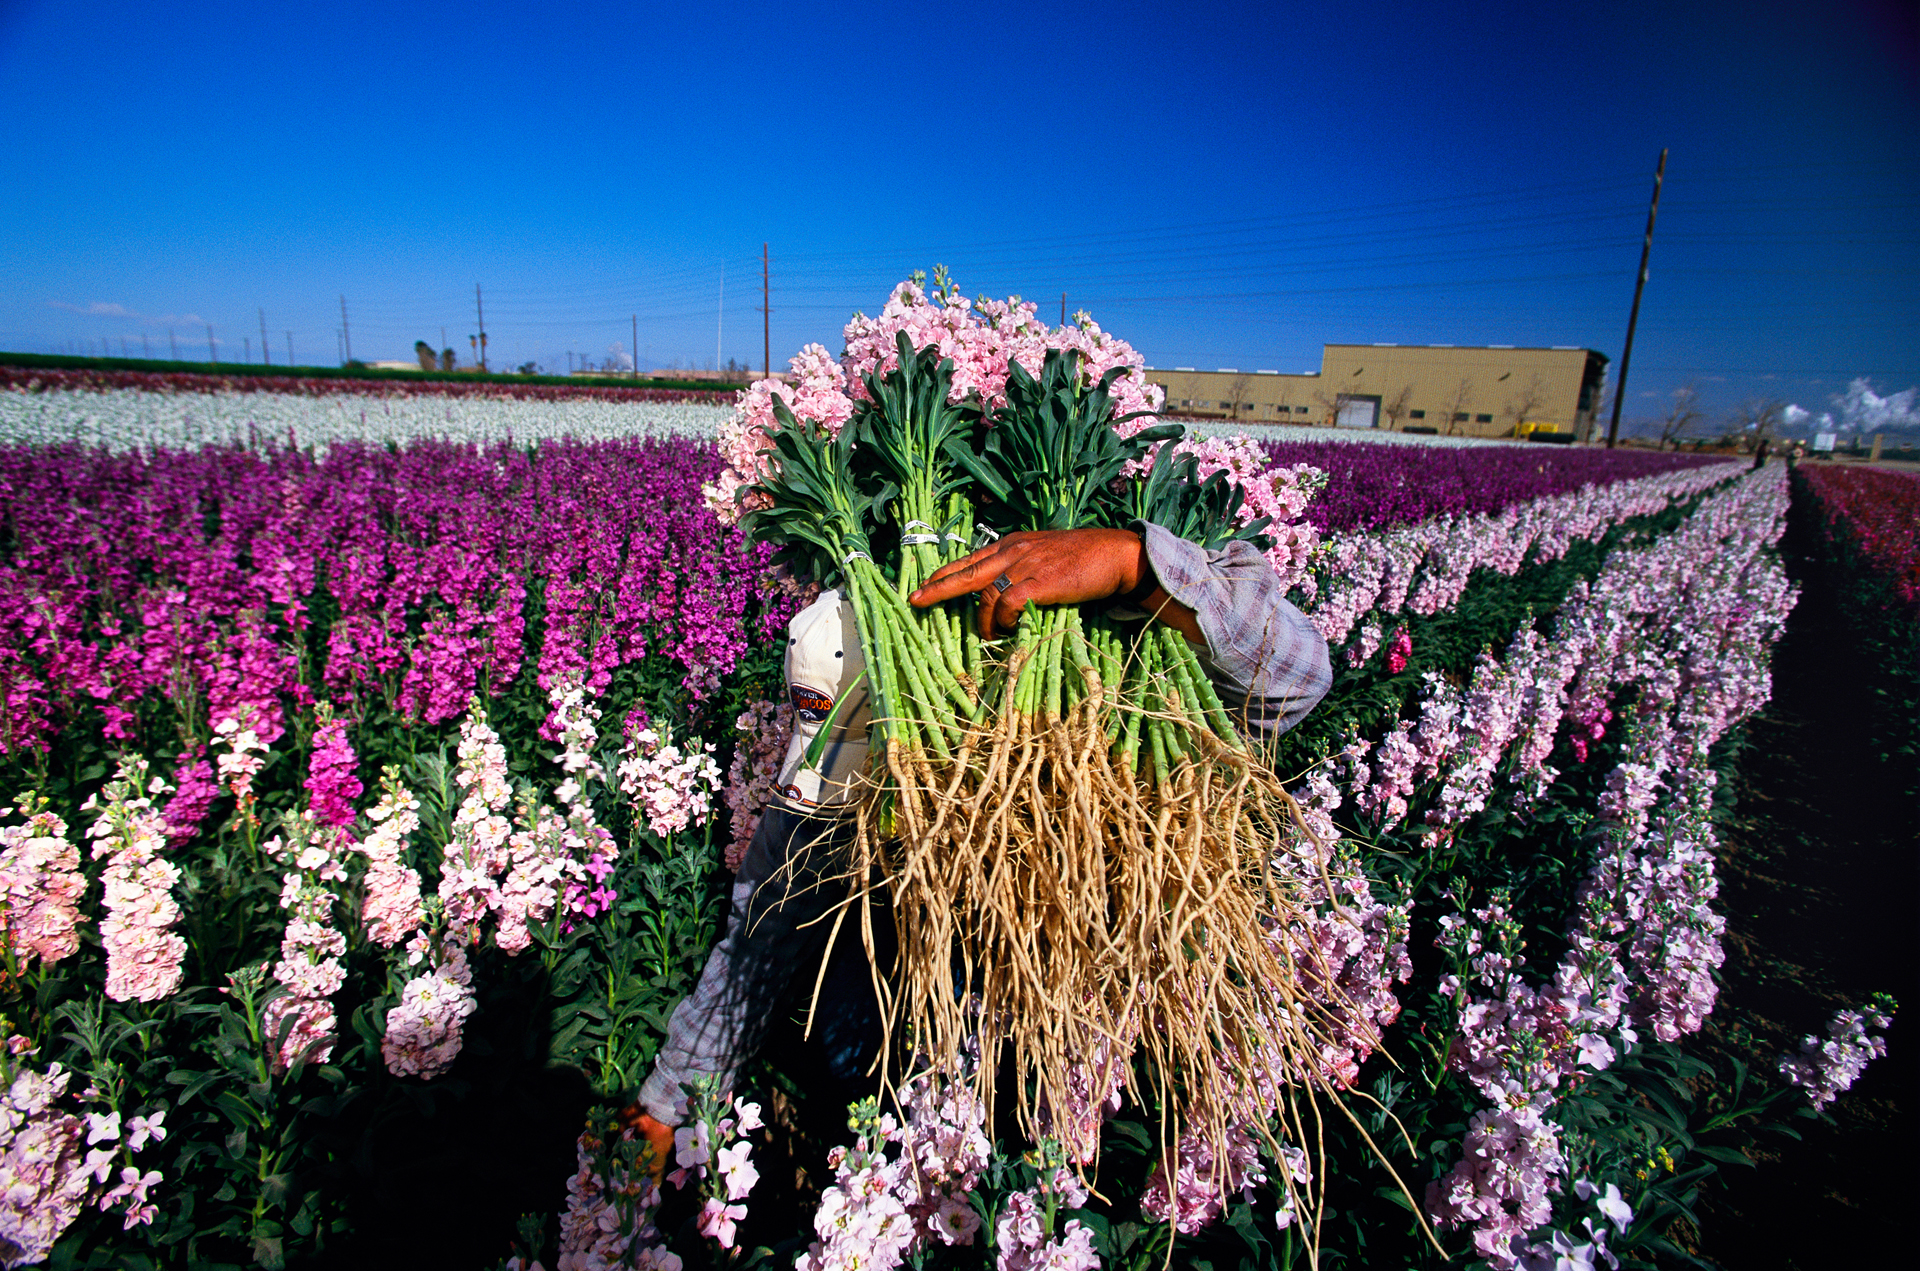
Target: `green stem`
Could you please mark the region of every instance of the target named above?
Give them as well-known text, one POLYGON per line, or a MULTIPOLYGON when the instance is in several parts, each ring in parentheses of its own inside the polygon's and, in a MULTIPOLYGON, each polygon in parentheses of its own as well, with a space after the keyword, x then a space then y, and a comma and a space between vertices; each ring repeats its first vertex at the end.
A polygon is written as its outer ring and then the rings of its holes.
POLYGON ((879 585, 873 588, 876 612, 885 611, 897 618, 911 656, 919 658, 923 666, 931 670, 935 685, 971 720, 979 720, 979 709, 950 671, 920 627, 915 612, 884 579, 872 562, 862 560, 854 563, 854 568, 870 575, 879 585))
POLYGON ((1168 676, 1181 698, 1182 711, 1193 730, 1210 731, 1211 725, 1201 703, 1201 694, 1195 680, 1204 678, 1192 656, 1184 638, 1170 628, 1161 627, 1160 631, 1161 651, 1168 676))
POLYGON ((1055 607, 1045 617, 1046 644, 1042 647, 1045 659, 1044 706, 1045 721, 1050 725, 1059 722, 1062 710, 1062 686, 1061 682, 1062 646, 1064 642, 1064 608, 1055 607))
POLYGON ((1242 742, 1212 683, 1199 663, 1197 656, 1184 639, 1175 635, 1183 666, 1188 678, 1192 681, 1196 696, 1196 704, 1204 713, 1215 734, 1232 747, 1242 748, 1242 742))

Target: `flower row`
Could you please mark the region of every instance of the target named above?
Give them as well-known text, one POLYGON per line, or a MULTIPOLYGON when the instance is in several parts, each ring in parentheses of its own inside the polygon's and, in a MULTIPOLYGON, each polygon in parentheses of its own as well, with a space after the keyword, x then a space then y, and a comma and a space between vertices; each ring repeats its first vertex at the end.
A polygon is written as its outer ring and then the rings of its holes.
POLYGON ((127 390, 166 394, 259 394, 321 397, 338 395, 377 398, 438 397, 466 399, 560 402, 585 398, 626 403, 685 403, 723 406, 730 404, 734 391, 622 386, 618 383, 538 384, 509 382, 257 374, 232 375, 179 372, 73 370, 0 366, 0 389, 44 393, 66 391, 105 392, 127 390))
POLYGON ((1382 624, 1401 612, 1429 615, 1454 606, 1480 568, 1511 576, 1525 566, 1560 559, 1574 542, 1593 539, 1629 519, 1655 514, 1729 479, 1739 465, 1722 463, 1678 469, 1509 504, 1496 512, 1442 517, 1377 532, 1353 531, 1329 537, 1307 613, 1330 645, 1342 641, 1364 620, 1362 661, 1383 639, 1382 624))
POLYGON ((1593 448, 1548 448, 1508 445, 1436 449, 1377 444, 1370 441, 1336 440, 1315 441, 1269 440, 1261 443, 1275 465, 1308 464, 1329 474, 1329 488, 1307 513, 1307 519, 1324 533, 1387 528, 1441 517, 1496 513, 1516 503, 1578 492, 1584 488, 1722 462, 1707 456, 1593 448))
POLYGON ((41 391, 0 391, 0 443, 46 446, 71 443, 123 452, 143 447, 252 446, 271 444, 325 448, 356 443, 405 445, 425 438, 485 444, 650 437, 711 437, 728 414, 720 394, 673 394, 665 390, 574 390, 536 385, 500 393, 473 391, 482 386, 448 386, 468 392, 372 393, 364 380, 322 380, 324 393, 281 391, 255 386, 217 391, 157 391, 143 387, 117 387, 94 391, 62 387, 41 391))
POLYGON ((1852 465, 1813 463, 1800 465, 1798 470, 1818 497, 1823 517, 1830 529, 1838 529, 1851 539, 1870 566, 1885 576, 1901 601, 1920 610, 1920 474, 1852 465))

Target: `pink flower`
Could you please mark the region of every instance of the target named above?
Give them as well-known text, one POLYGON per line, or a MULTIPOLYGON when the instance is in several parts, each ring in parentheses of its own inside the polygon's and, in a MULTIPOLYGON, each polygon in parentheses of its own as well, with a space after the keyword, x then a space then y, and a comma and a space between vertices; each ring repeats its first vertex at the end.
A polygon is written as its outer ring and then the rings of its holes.
POLYGON ((356 775, 357 759, 347 736, 346 721, 331 718, 323 707, 320 724, 313 734, 308 776, 304 785, 309 793, 311 814, 323 825, 343 828, 351 825, 354 819, 353 801, 363 792, 363 785, 356 775))
POLYGON ((397 1076, 416 1076, 430 1080, 447 1072, 462 1047, 462 1022, 477 1009, 464 950, 455 945, 445 950, 445 961, 436 961, 432 970, 408 981, 401 991, 401 1000, 387 1015, 381 1049, 388 1071, 397 1076))
POLYGON ((749 1194, 759 1177, 757 1170, 750 1161, 751 1143, 743 1139, 722 1149, 718 1155, 716 1163, 717 1170, 725 1184, 729 1201, 742 1200, 749 1194))
POLYGON ((736 744, 735 754, 728 770, 723 798, 731 814, 731 839, 725 854, 727 868, 737 871, 772 793, 793 733, 793 709, 790 703, 761 700, 750 703, 735 721, 735 729, 743 735, 736 744))
POLYGON ((171 995, 182 983, 186 940, 169 930, 180 914, 170 892, 181 871, 159 855, 169 840, 165 821, 153 807, 152 794, 166 789, 164 783, 148 781, 147 761, 137 756, 122 761, 114 779, 82 806, 102 813, 88 833, 95 840, 92 855, 109 860, 101 875, 104 888, 101 939, 107 955, 107 997, 117 1001, 156 1001, 171 995))
POLYGON ((1872 1059, 1886 1054, 1885 1035, 1868 1035, 1867 1028, 1887 1029, 1891 1022, 1891 1009, 1876 1004, 1862 1011, 1844 1010, 1837 1012, 1828 1023, 1826 1039, 1810 1035, 1802 1041, 1799 1054, 1782 1059, 1778 1069, 1791 1085, 1802 1088, 1816 1110, 1827 1105, 1855 1082, 1872 1059))
POLYGON ((1387 664, 1388 673, 1396 675, 1405 669, 1412 651, 1412 645, 1410 633, 1404 625, 1396 629, 1388 643, 1387 664))
POLYGON ((130 1151, 140 1152, 149 1140, 156 1142, 164 1140, 168 1135, 164 1125, 166 1110, 155 1111, 151 1116, 134 1116, 127 1121, 127 1146, 130 1151))
POLYGON ((743 1205, 726 1204, 717 1198, 709 1198, 704 1205, 698 1219, 698 1229, 702 1235, 717 1241, 723 1249, 731 1249, 734 1244, 736 1225, 746 1215, 747 1207, 743 1205))
MULTIPOLYGON (((39 957, 46 964, 56 963, 79 949, 79 903, 86 886, 77 847, 66 839, 67 823, 45 809, 46 801, 31 791, 22 798, 20 811, 27 815, 24 825, 0 827, 0 939, 13 947, 17 956, 39 957)), ((1 817, 15 809, 0 809, 1 817)))
POLYGON ((692 743, 684 753, 674 742, 670 728, 659 732, 647 727, 630 731, 616 772, 619 788, 654 834, 664 837, 704 823, 712 808, 712 796, 721 786, 721 773, 711 755, 712 743, 692 743))
POLYGON ((13 1070, 13 1080, 0 1088, 0 1163, 0 1177, 8 1181, 0 1191, 0 1238, 8 1261, 15 1266, 43 1261, 86 1203, 99 1164, 93 1154, 82 1157, 83 1122, 55 1106, 55 1100, 64 1093, 70 1076, 56 1064, 44 1075, 24 1067, 13 1070))
POLYGON ((382 771, 381 798, 368 813, 373 829, 356 849, 367 859, 361 915, 368 937, 385 948, 391 948, 415 931, 424 919, 420 874, 404 862, 408 838, 419 825, 419 800, 400 783, 398 769, 390 764, 382 771))

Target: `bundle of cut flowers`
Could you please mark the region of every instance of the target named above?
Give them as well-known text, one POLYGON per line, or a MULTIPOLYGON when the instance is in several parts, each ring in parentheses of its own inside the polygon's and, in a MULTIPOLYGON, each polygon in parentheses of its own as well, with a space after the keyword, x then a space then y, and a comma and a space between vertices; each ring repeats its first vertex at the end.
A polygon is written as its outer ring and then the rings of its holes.
POLYGON ((1010 637, 981 639, 972 596, 918 610, 906 598, 938 570, 1002 532, 1156 524, 1212 550, 1243 538, 1291 563, 1311 532, 1260 513, 1255 498, 1292 521, 1304 508, 1310 474, 1288 471, 1253 495, 1218 452, 1182 450, 1183 429, 1150 419, 1157 401, 1132 350, 1088 322, 1050 332, 1017 300, 970 305, 938 274, 931 300, 914 280, 898 289, 879 323, 854 322, 841 363, 812 348, 794 360, 795 386, 756 385, 723 442, 733 466, 712 492, 743 510, 749 534, 780 546, 800 571, 841 590, 856 611, 875 723, 851 870, 855 910, 885 888, 898 926, 900 955, 888 972, 893 1043, 904 1033, 919 1064, 953 1082, 971 1081, 990 1108, 996 1075, 1009 1063, 1021 1129, 1079 1146, 1082 1164, 1097 1150, 1097 1117, 1123 1090, 1157 1113, 1167 1144, 1195 1132, 1227 1156, 1229 1134, 1279 1115, 1283 1138, 1311 1140, 1302 1105, 1341 1086, 1322 1058, 1353 1026, 1329 968, 1278 934, 1301 924, 1313 903, 1291 858, 1319 859, 1298 808, 1230 716, 1187 642, 1170 628, 1104 604, 1027 606, 1010 637))

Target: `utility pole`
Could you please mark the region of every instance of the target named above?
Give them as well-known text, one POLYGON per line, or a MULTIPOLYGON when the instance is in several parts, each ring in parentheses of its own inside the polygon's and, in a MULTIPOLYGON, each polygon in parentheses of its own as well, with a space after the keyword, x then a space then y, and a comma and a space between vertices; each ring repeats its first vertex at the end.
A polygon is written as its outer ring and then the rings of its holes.
POLYGON ((770 377, 770 261, 767 243, 763 242, 763 378, 770 377))
POLYGON ((446 331, 444 324, 440 329, 442 337, 440 345, 441 350, 447 350, 451 347, 447 344, 446 331))
POLYGON ((170 352, 171 360, 177 362, 179 359, 177 343, 175 339, 174 329, 170 326, 169 331, 170 352))
POLYGON ((1063 291, 1061 298, 1061 312, 1060 325, 1064 328, 1066 321, 1066 305, 1067 293, 1063 291))
POLYGON ((724 311, 724 260, 721 264, 719 294, 719 302, 716 338, 716 356, 715 369, 716 373, 721 371, 721 350, 723 339, 724 311))
POLYGON ((633 314, 632 319, 632 344, 630 350, 630 354, 633 378, 637 379, 639 375, 639 362, 638 358, 639 350, 637 339, 637 314, 633 314))
POLYGON ((1657 165, 1642 254, 1618 376, 1614 390, 1614 399, 1606 443, 1608 450, 1615 447, 1623 402, 1638 313, 1644 288, 1648 275, 1648 264, 1668 150, 1663 148, 1657 165))
POLYGON ((243 338, 243 363, 250 364, 251 360, 250 336, 243 338))
POLYGON ((287 363, 290 369, 295 363, 290 329, 285 332, 286 336, 288 353, 287 363))
POLYGON ((350 338, 350 329, 348 323, 346 303, 342 294, 340 300, 342 315, 341 335, 343 354, 343 363, 352 361, 350 338))
POLYGON ((478 341, 478 352, 480 371, 485 374, 488 370, 486 355, 486 349, 487 339, 484 324, 481 287, 476 282, 476 313, 479 330, 478 341))
POLYGON ((210 365, 217 365, 217 358, 212 325, 206 323, 210 365))
POLYGON ((258 309, 262 339, 263 365, 271 365, 269 340, 264 321, 264 309, 258 309))

